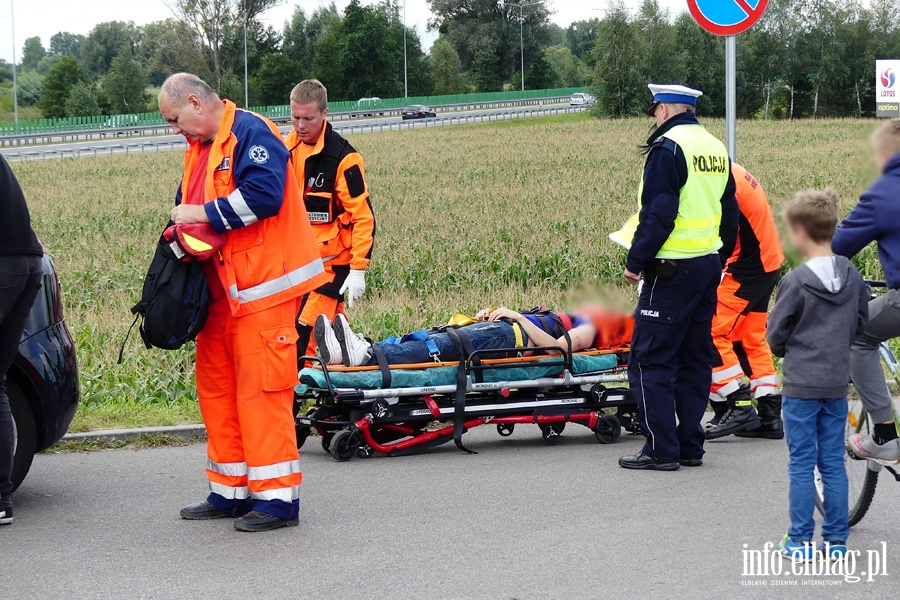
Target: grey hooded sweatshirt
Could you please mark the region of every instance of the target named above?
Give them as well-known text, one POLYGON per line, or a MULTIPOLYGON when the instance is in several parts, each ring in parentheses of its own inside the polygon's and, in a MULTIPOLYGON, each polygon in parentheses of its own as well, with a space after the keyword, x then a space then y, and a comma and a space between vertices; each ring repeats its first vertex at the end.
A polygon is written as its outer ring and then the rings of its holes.
POLYGON ((850 378, 849 367, 849 350, 851 344, 864 327, 868 319, 868 292, 861 276, 848 259, 836 256, 812 259, 784 277, 779 286, 775 305, 768 318, 768 341, 774 354, 783 358, 783 394, 789 397, 813 399, 846 397, 850 378))

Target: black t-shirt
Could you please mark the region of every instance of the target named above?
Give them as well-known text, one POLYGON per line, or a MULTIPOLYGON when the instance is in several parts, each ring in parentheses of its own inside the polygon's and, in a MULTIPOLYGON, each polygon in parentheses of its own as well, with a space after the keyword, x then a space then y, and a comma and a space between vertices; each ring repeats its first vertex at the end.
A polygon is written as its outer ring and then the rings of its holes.
POLYGON ((42 256, 43 250, 31 226, 29 211, 22 190, 9 165, 4 158, 0 155, 0 256, 27 255, 33 255, 42 256))

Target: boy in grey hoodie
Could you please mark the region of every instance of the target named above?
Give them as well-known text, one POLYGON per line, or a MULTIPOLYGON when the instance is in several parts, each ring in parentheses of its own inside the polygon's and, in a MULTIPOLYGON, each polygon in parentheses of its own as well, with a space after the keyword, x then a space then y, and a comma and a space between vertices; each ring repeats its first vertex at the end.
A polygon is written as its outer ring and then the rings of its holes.
POLYGON ((779 286, 776 303, 769 316, 768 341, 774 354, 783 358, 783 406, 785 429, 789 452, 789 497, 791 526, 780 547, 783 555, 796 560, 813 560, 818 556, 813 541, 816 491, 813 470, 818 467, 823 479, 826 512, 822 528, 825 556, 836 560, 845 557, 848 528, 848 483, 844 463, 845 443, 844 434, 848 413, 847 400, 850 346, 865 326, 868 316, 868 293, 863 279, 848 259, 833 255, 831 244, 838 220, 839 200, 835 191, 830 188, 824 191, 800 192, 786 207, 784 213, 791 243, 807 262, 784 277, 779 286))

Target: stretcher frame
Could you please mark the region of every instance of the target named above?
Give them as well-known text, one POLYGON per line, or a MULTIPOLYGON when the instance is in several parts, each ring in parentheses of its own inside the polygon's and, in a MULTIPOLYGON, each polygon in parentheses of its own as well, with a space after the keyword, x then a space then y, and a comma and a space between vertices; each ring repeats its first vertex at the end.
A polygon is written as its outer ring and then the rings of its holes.
POLYGON ((318 364, 326 383, 324 388, 307 388, 294 399, 299 448, 315 428, 321 437, 323 449, 341 462, 357 456, 367 458, 375 452, 396 456, 417 452, 452 441, 463 451, 472 453, 462 442, 461 435, 475 427, 494 423, 500 436, 509 437, 517 424, 537 424, 545 441, 554 445, 568 422, 580 424, 592 430, 600 443, 617 441, 623 429, 637 434, 637 409, 629 389, 615 385, 627 383, 626 364, 627 348, 592 351, 583 354, 616 354, 619 362, 614 369, 573 375, 573 352, 547 356, 547 352, 559 352, 558 347, 538 347, 529 350, 541 354, 531 357, 488 359, 487 355, 508 354, 513 357, 522 349, 496 349, 474 352, 459 362, 422 365, 397 365, 402 368, 433 366, 456 366, 458 370, 457 384, 406 388, 364 389, 335 387, 331 372, 348 372, 374 369, 370 367, 358 368, 330 367, 317 357, 304 357, 300 360, 318 364), (561 376, 485 383, 482 375, 485 370, 520 367, 535 360, 543 360, 542 364, 562 367, 561 376), (314 407, 303 416, 298 414, 303 402, 314 401, 314 407), (428 427, 435 421, 441 425, 435 429, 428 427))

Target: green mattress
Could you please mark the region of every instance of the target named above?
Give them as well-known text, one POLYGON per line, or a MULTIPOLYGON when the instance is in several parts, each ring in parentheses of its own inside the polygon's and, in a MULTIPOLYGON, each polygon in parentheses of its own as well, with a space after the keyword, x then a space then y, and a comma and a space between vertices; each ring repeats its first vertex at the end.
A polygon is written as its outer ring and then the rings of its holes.
MULTIPOLYGON (((484 382, 520 381, 559 376, 563 371, 560 358, 548 358, 522 364, 528 366, 488 369, 484 371, 484 382)), ((391 388, 430 387, 456 384, 458 366, 447 366, 416 370, 393 370, 391 388)), ((330 372, 332 385, 337 388, 368 389, 379 389, 383 381, 379 370, 354 372, 330 372)), ((613 369, 617 364, 617 358, 615 354, 595 355, 577 355, 573 355, 573 374, 591 373, 613 369)), ((306 368, 300 372, 300 384, 309 388, 325 389, 327 386, 324 373, 320 369, 306 368)))

